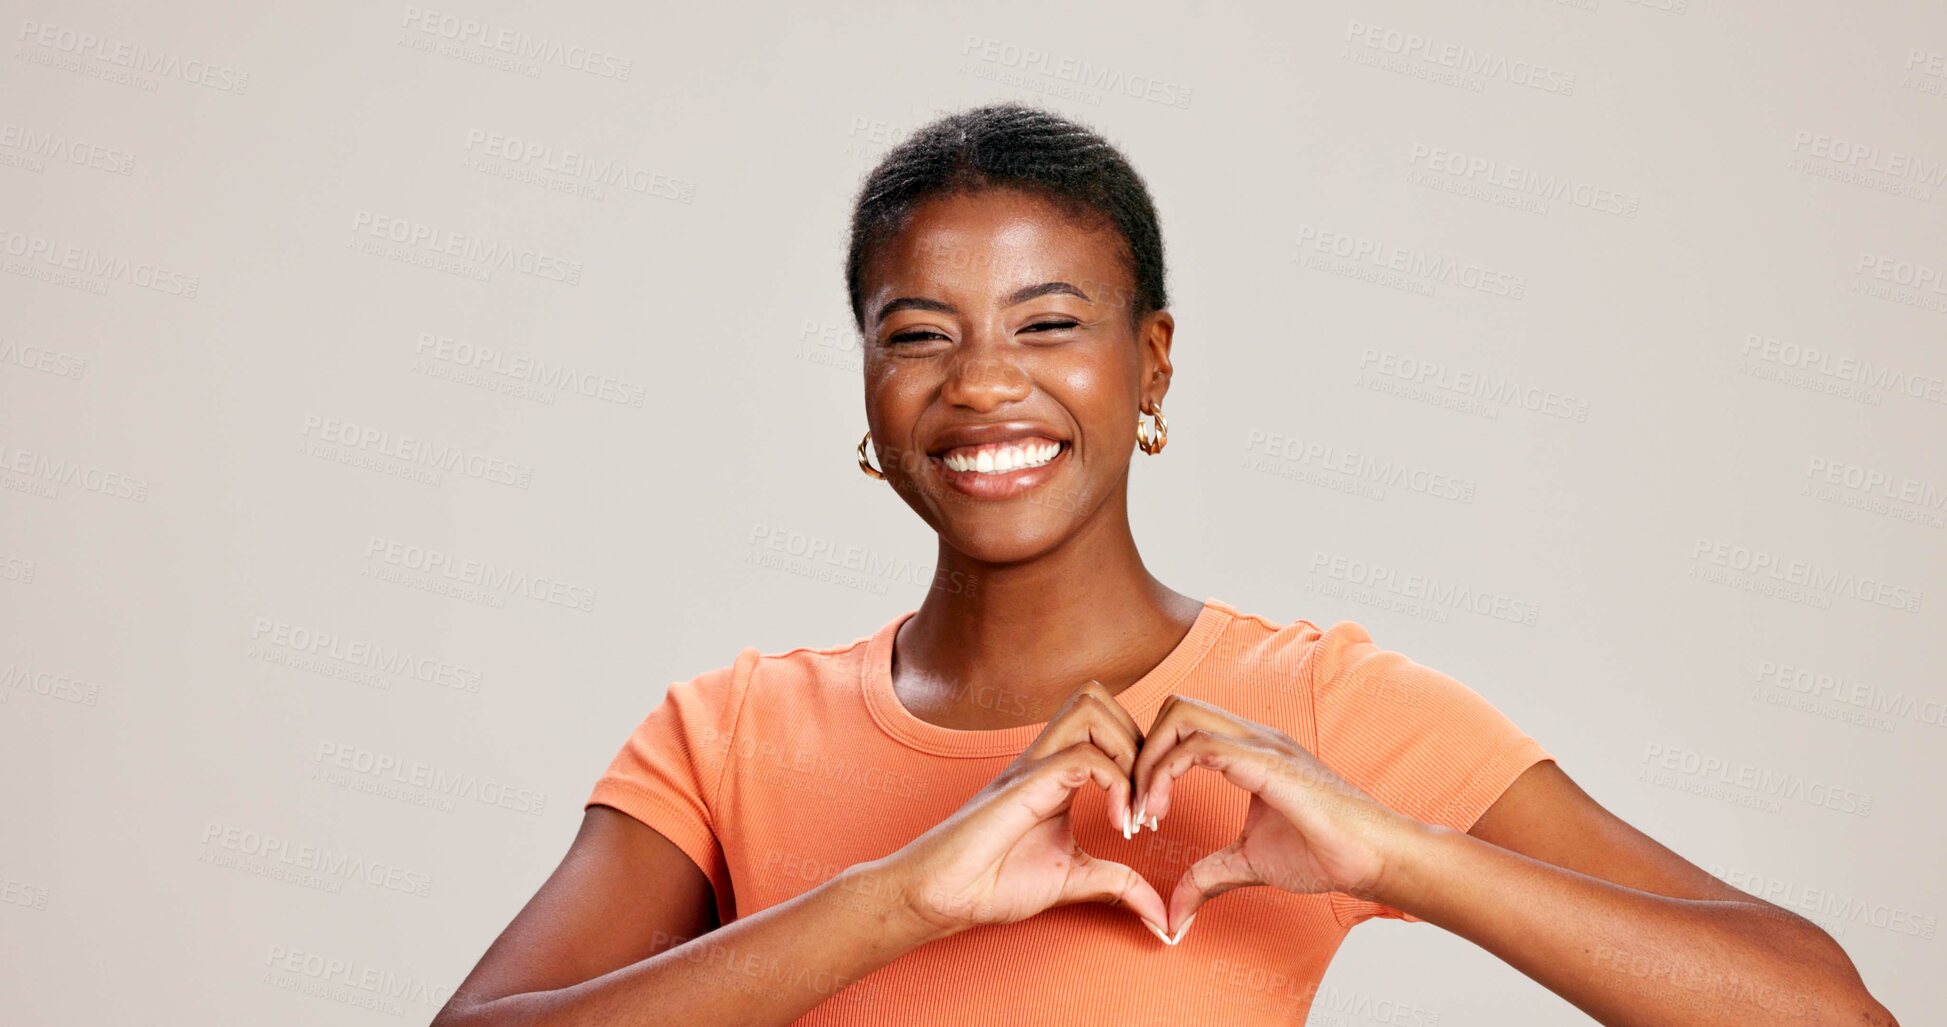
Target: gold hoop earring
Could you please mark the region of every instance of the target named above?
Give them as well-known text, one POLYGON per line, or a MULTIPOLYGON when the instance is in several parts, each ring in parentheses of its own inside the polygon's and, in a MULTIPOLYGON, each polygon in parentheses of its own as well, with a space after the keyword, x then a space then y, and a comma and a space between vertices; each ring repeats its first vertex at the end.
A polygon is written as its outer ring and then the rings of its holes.
POLYGON ((1163 449, 1167 442, 1167 422, 1160 408, 1159 403, 1151 413, 1154 419, 1156 428, 1153 439, 1140 411, 1138 416, 1137 435, 1140 448, 1149 455, 1155 455, 1163 449))
POLYGON ((862 438, 857 448, 859 466, 865 475, 878 480, 884 480, 885 476, 880 470, 872 466, 867 457, 866 448, 871 437, 869 430, 862 438))

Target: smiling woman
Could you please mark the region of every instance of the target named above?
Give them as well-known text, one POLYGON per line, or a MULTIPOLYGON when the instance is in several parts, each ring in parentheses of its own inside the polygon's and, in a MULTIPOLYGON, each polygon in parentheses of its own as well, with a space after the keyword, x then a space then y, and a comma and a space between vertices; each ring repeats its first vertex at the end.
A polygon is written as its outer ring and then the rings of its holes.
POLYGON ((1468 938, 1606 1024, 1891 1023, 1837 944, 1811 922, 1723 883, 1611 814, 1572 783, 1548 750, 1467 685, 1376 643, 1355 621, 1272 620, 1167 588, 1146 570, 1130 530, 1126 496, 1133 452, 1162 453, 1175 321, 1166 308, 1162 238, 1148 189, 1120 153, 1094 132, 1046 111, 1006 104, 957 113, 920 130, 869 174, 857 200, 845 277, 864 347, 862 469, 885 483, 938 534, 935 582, 922 603, 843 645, 739 653, 731 664, 673 685, 628 737, 590 793, 582 827, 566 858, 458 989, 436 1024, 595 1023, 1021 1024, 1085 1022, 1303 1023, 1332 956, 1352 926, 1374 917, 1429 923, 1468 938))
MULTIPOLYGON (((1097 503, 1110 499, 1126 469, 1138 409, 1158 417, 1170 374, 1171 314, 1130 302, 1128 245, 1099 217, 1085 222, 1030 187, 992 184, 979 188, 964 186, 910 203, 889 238, 874 238, 889 215, 861 222, 855 233, 862 317, 868 437, 886 464, 887 481, 937 530, 962 537, 976 550, 985 550, 979 536, 996 531, 1053 542, 1062 535, 1054 519, 1084 516, 1081 510, 1032 505, 1026 509, 954 502, 947 490, 978 499, 1005 501, 1045 484, 1097 503), (980 261, 955 260, 953 254, 981 253, 980 261), (1016 468, 1016 457, 1045 469, 1016 468)), ((986 551, 990 563, 1035 555, 986 551)))

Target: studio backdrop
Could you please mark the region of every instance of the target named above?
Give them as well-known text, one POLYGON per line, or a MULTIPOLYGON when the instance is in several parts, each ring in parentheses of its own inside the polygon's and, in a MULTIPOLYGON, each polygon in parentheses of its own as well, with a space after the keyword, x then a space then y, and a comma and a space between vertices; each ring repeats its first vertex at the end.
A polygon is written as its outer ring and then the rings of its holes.
MULTIPOLYGON (((1716 0, 1495 0, 1469 3, 800 5, 9 3, 0 78, 0 799, 0 1001, 9 1024, 424 1023, 567 850, 596 776, 669 685, 761 650, 850 643, 924 598, 936 538, 886 486, 858 473, 862 360, 841 277, 846 221, 859 179, 888 148, 937 114, 999 99, 1049 106, 1108 135, 1146 177, 1162 216, 1176 325, 1167 452, 1133 459, 1130 510, 1146 562, 1163 582, 1279 620, 1361 621, 1379 642, 1470 685, 1541 742, 1597 801, 1727 882, 1812 918, 1841 942, 1880 1001, 1913 1024, 1942 1007, 1947 688, 1947 9, 1937 2, 1756 4, 1716 0)), ((1473 944, 1428 925, 1373 920, 1346 940, 1312 1008, 1318 1025, 1583 1023, 1575 1009, 1473 944)), ((1208 985, 1254 1008, 1282 986, 1259 968, 1211 965, 1208 985)), ((846 784, 806 777, 805 802, 846 784)))

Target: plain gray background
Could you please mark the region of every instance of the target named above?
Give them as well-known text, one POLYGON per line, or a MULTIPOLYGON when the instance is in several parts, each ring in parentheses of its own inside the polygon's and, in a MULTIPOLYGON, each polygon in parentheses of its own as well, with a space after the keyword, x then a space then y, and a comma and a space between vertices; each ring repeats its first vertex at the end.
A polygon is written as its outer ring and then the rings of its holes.
MULTIPOLYGON (((1941 1004, 1943 640, 1947 369, 1947 10, 1935 3, 1851 5, 1609 0, 1208 5, 650 5, 157 4, 9 3, 0 84, 0 841, 0 1001, 11 1023, 423 1023, 560 859, 599 771, 668 685, 760 649, 849 642, 920 602, 935 539, 889 490, 856 471, 862 390, 841 275, 845 221, 858 179, 895 140, 939 111, 1009 97, 1050 105, 1107 133, 1145 174, 1162 212, 1178 328, 1168 450, 1135 460, 1131 506, 1146 560, 1164 582, 1280 621, 1358 619, 1382 643, 1470 683, 1543 743, 1597 800, 1715 874, 1813 917, 1842 941, 1878 998, 1913 1024, 1941 1004), (454 583, 465 568, 547 582, 527 592, 454 583)), ((1584 1018, 1494 957, 1431 926, 1372 921, 1348 938, 1314 1007, 1314 1023, 1558 1024, 1584 1018)))

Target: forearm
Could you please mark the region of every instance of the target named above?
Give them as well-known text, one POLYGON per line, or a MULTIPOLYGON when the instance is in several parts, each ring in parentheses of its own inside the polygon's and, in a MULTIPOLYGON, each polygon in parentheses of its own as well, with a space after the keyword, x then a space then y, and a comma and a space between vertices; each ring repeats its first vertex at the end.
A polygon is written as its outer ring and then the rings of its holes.
POLYGON ((510 1027, 543 1024, 556 1027, 707 1023, 749 1025, 788 1024, 825 1001, 849 1001, 843 991, 855 981, 939 935, 911 914, 883 867, 875 862, 852 867, 816 888, 630 965, 570 987, 503 997, 468 1009, 453 1027, 510 1027))
POLYGON ((1869 996, 1842 950, 1817 926, 1764 904, 1678 899, 1633 889, 1540 861, 1447 828, 1422 824, 1373 899, 1472 940, 1609 1027, 1748 1023, 1894 1025, 1892 1016, 1869 996))

